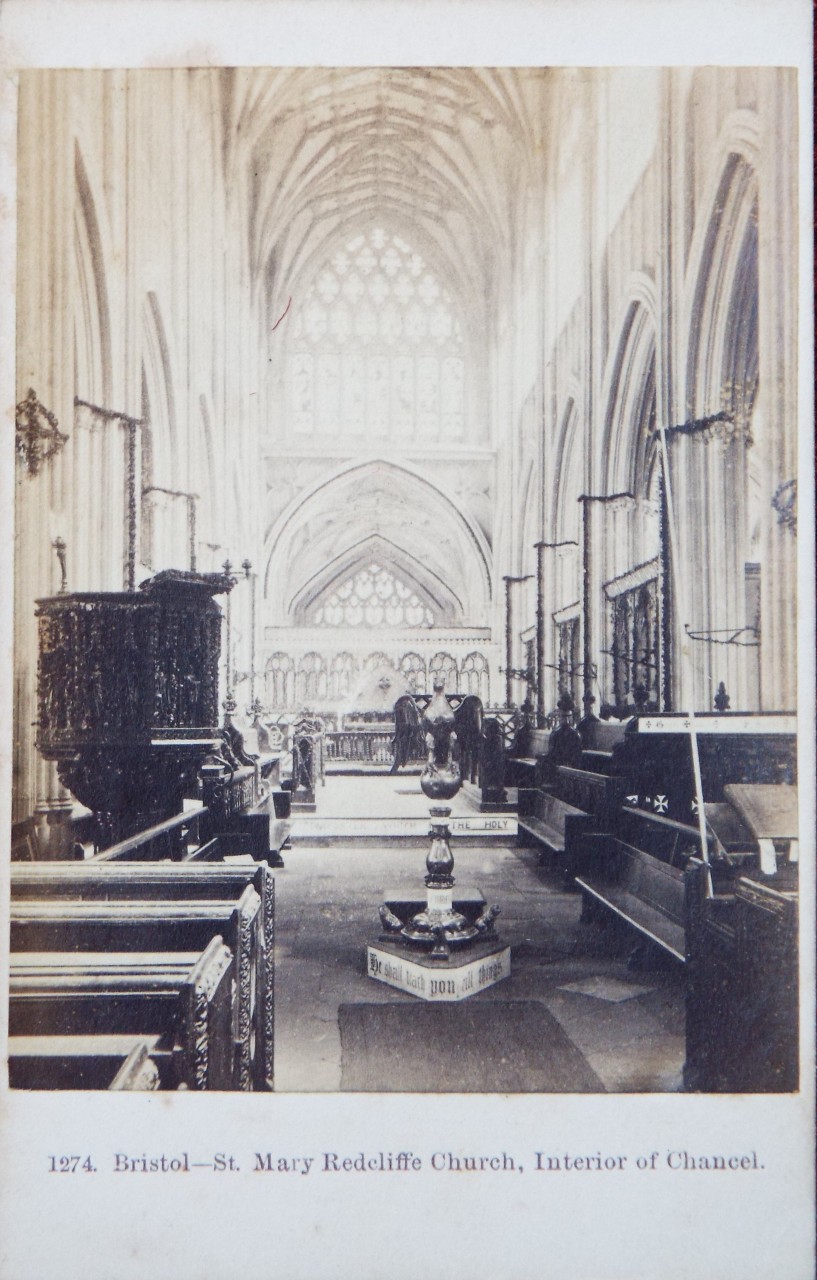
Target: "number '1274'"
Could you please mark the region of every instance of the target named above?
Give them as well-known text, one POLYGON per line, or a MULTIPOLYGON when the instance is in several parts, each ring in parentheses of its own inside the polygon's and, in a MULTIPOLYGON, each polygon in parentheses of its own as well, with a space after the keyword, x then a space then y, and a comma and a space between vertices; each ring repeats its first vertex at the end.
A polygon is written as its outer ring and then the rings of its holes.
POLYGON ((90 1156, 83 1157, 79 1155, 48 1156, 48 1172, 74 1173, 80 1170, 91 1173, 96 1172, 96 1168, 93 1164, 90 1156))

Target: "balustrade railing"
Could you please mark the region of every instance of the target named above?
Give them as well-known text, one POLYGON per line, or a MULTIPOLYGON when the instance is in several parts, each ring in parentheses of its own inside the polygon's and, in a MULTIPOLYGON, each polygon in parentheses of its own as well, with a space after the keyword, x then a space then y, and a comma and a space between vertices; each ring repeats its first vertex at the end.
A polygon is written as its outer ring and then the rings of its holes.
POLYGON ((394 730, 356 729, 355 730, 331 731, 326 734, 325 742, 327 763, 335 762, 376 764, 390 766, 393 760, 393 746, 394 730))

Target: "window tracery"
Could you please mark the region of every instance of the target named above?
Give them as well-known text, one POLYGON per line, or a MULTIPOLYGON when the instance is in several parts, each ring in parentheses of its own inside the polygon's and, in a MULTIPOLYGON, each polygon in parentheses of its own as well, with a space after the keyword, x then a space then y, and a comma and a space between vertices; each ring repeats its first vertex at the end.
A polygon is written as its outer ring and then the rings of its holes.
POLYGON ((300 660, 297 675, 298 702, 302 704, 306 704, 317 699, 325 699, 327 695, 327 677, 326 664, 323 656, 315 652, 306 653, 300 660))
POLYGON ((330 433, 373 438, 404 437, 413 433, 427 439, 461 439, 464 425, 464 372, 462 331, 450 296, 421 255, 399 236, 378 227, 354 237, 325 264, 293 319, 293 344, 288 361, 289 403, 292 428, 304 434, 330 433))
POLYGON ((486 704, 488 700, 488 662, 484 655, 476 651, 466 655, 462 662, 460 672, 460 692, 478 696, 486 704))
POLYGON ((347 652, 342 652, 335 655, 331 661, 329 681, 330 697, 336 699, 348 697, 351 692, 353 680, 356 673, 356 663, 353 655, 347 652))
POLYGON ((432 657, 429 664, 429 683, 433 686, 435 679, 439 677, 445 684, 446 692, 452 693, 457 691, 458 681, 458 669, 456 660, 450 653, 440 652, 432 657))
POLYGON ((420 693, 426 691, 426 665, 422 656, 414 651, 402 655, 399 665, 400 671, 405 678, 412 693, 420 693))
POLYGON ((433 613, 413 589, 388 569, 372 561, 356 572, 320 602, 309 620, 312 625, 330 627, 377 627, 404 628, 433 627, 435 620, 433 613))
POLYGON ((273 710, 283 710, 289 708, 294 699, 295 670, 293 660, 288 654, 279 651, 271 655, 266 668, 266 699, 268 707, 273 710))

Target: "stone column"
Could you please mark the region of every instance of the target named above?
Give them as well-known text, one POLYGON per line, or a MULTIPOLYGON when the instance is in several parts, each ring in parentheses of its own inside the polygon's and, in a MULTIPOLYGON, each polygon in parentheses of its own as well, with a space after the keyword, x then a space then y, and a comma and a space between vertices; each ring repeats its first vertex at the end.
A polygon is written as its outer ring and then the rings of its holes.
POLYGON ((810 436, 808 396, 798 404, 798 208, 797 197, 798 133, 796 71, 784 69, 758 71, 761 138, 759 165, 758 271, 759 299, 759 405, 761 433, 763 492, 760 649, 762 710, 795 709, 797 702, 797 564, 796 501, 800 423, 806 441, 810 436))

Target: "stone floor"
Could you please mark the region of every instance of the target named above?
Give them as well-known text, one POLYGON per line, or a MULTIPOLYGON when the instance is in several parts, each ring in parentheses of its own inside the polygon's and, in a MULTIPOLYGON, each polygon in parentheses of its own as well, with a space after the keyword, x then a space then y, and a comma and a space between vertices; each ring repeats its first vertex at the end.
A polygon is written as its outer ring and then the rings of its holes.
MULTIPOLYGON (((457 883, 481 889, 487 901, 502 906, 497 930, 512 949, 512 977, 470 999, 481 1001, 541 1000, 610 1093, 680 1090, 684 1048, 683 985, 679 968, 652 957, 648 967, 628 968, 633 940, 617 931, 579 923, 580 896, 565 889, 560 873, 539 867, 536 851, 461 837, 452 842, 457 883)), ((412 997, 366 977, 365 949, 380 933, 378 909, 386 889, 421 893, 427 843, 412 836, 356 844, 352 829, 330 843, 310 844, 308 821, 294 824, 292 849, 285 853, 286 868, 276 875, 277 917, 276 978, 276 1089, 282 1091, 336 1091, 340 1088, 341 1058, 338 1010, 341 1003, 412 1002, 412 997)), ((320 793, 314 822, 355 818, 409 818, 428 810, 416 777, 330 777, 320 793)), ((474 813, 462 794, 454 801, 454 814, 474 813)))

